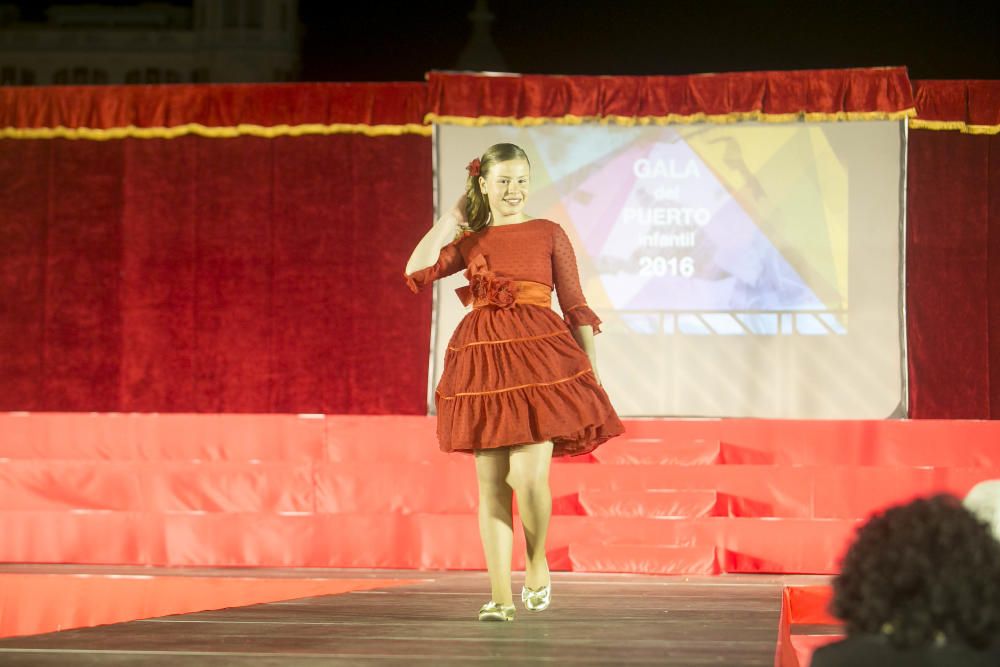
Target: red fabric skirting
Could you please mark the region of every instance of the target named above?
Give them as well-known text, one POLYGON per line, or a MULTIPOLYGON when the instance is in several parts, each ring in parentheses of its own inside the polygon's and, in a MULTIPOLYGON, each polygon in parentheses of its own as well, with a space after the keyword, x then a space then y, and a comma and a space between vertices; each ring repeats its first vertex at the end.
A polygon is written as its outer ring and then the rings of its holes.
POLYGON ((963 124, 967 127, 994 128, 1000 132, 1000 81, 978 80, 954 80, 950 81, 913 81, 914 95, 918 111, 916 127, 920 127, 924 124, 931 128, 941 124, 946 125, 936 129, 963 129, 957 124, 963 124))
POLYGON ((963 124, 980 127, 1000 127, 1000 81, 911 81, 904 68, 862 69, 732 73, 662 77, 551 76, 541 75, 492 77, 458 74, 431 73, 428 84, 417 82, 385 83, 219 84, 204 85, 0 87, 0 127, 24 129, 64 127, 68 128, 171 127, 194 123, 209 127, 231 127, 241 124, 265 126, 316 124, 404 125, 422 123, 425 115, 475 117, 652 117, 737 114, 744 113, 779 114, 896 113, 917 107, 917 127, 922 123, 963 124))
POLYGON ((146 86, 132 85, 108 86, 0 87, 0 127, 27 128, 50 128, 60 126, 71 128, 158 127, 171 127, 194 123, 212 127, 250 124, 263 126, 342 123, 376 125, 422 123, 426 102, 426 84, 415 83, 346 83, 167 85, 146 86))
POLYGON ((429 112, 435 116, 524 118, 573 116, 580 117, 653 117, 757 113, 764 114, 903 113, 914 106, 910 84, 905 68, 862 69, 735 73, 680 76, 486 76, 434 73, 429 76, 429 112))

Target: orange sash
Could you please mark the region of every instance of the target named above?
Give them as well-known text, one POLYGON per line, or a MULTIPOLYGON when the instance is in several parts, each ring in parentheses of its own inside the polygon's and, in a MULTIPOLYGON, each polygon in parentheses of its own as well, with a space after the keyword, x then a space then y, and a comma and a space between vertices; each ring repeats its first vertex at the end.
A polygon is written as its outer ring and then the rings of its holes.
MULTIPOLYGON (((547 308, 551 308, 551 297, 552 289, 547 285, 531 281, 522 281, 516 280, 511 282, 515 287, 515 295, 514 304, 521 304, 534 305, 547 308)), ((485 298, 475 298, 472 302, 473 308, 479 308, 488 305, 495 305, 485 298)))
POLYGON ((465 306, 471 305, 475 308, 491 305, 503 309, 512 307, 517 304, 525 304, 541 306, 547 308, 551 307, 551 286, 531 281, 515 280, 497 276, 489 268, 486 256, 480 253, 470 260, 464 275, 469 280, 469 284, 456 289, 456 294, 465 306))

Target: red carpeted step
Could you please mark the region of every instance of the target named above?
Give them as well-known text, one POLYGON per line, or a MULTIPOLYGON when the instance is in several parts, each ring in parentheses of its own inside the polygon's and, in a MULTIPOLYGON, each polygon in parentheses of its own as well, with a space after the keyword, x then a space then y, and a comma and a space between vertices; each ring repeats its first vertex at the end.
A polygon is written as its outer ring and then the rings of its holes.
MULTIPOLYGON (((437 461, 446 456, 437 450, 435 418, 419 416, 233 414, 79 413, 0 413, 0 458, 202 460, 226 460, 437 461)), ((697 463, 705 461, 692 442, 707 446, 709 457, 715 442, 719 444, 718 462, 727 464, 972 467, 1000 468, 1000 421, 911 420, 823 421, 731 419, 682 420, 648 419, 626 421, 626 436, 611 441, 596 451, 609 455, 628 441, 633 448, 655 450, 664 442, 682 449, 690 444, 697 455, 684 461, 679 455, 675 463, 697 463)))
MULTIPOLYGON (((382 463, 233 462, 12 460, 0 461, 0 510, 71 509, 171 512, 442 513, 474 513, 478 502, 474 467, 470 457, 447 457, 437 464, 387 461, 382 463)), ((710 500, 701 494, 710 488, 718 498, 712 516, 859 519, 878 509, 924 494, 947 491, 962 495, 978 481, 1000 477, 1000 469, 929 469, 880 467, 599 465, 555 466, 550 477, 555 511, 560 514, 588 514, 579 494, 590 494, 592 512, 608 512, 595 503, 616 503, 615 513, 639 516, 643 509, 638 500, 693 503, 673 509, 646 504, 653 516, 701 516, 710 500)))
POLYGON ((450 458, 461 457, 472 461, 472 455, 450 455, 439 450, 435 418, 422 416, 359 416, 337 415, 327 416, 325 457, 329 462, 358 463, 381 463, 389 461, 401 463, 429 463, 438 464, 450 458))
POLYGON ((688 547, 633 545, 610 545, 573 543, 569 545, 568 556, 573 570, 582 572, 633 573, 665 575, 688 574, 718 574, 720 570, 714 546, 696 546, 688 547))
MULTIPOLYGON (((343 514, 339 515, 232 513, 22 512, 3 512, 4 535, 0 543, 0 561, 49 563, 56 562, 181 566, 359 567, 418 569, 483 569, 484 563, 475 514, 343 514)), ((717 548, 725 572, 833 573, 857 522, 828 520, 703 518, 678 520, 614 517, 556 516, 551 523, 548 543, 550 564, 555 569, 570 569, 569 545, 584 544, 717 548)), ((523 568, 523 533, 515 530, 514 565, 523 568)))
POLYGON ((326 425, 324 415, 226 414, 45 413, 0 413, 0 458, 62 460, 168 460, 250 461, 259 460, 296 462, 322 459, 326 425))
POLYGON ((729 419, 688 420, 652 419, 626 422, 627 437, 668 441, 688 439, 718 440, 721 444, 720 463, 736 464, 973 467, 1000 467, 1000 421, 946 420, 797 420, 729 419))
POLYGON ((842 623, 830 614, 830 608, 833 595, 832 585, 828 584, 820 584, 816 585, 801 585, 787 586, 783 592, 788 605, 790 620, 791 625, 827 625, 834 626, 842 623))
MULTIPOLYGON (((599 491, 611 494, 641 493, 651 491, 717 491, 719 502, 716 514, 735 517, 834 518, 846 519, 863 518, 876 509, 921 494, 947 490, 962 495, 977 481, 1000 476, 1000 470, 926 469, 881 467, 875 468, 795 466, 674 466, 601 464, 556 466, 551 471, 551 485, 556 511, 562 514, 585 514, 578 495, 583 491, 599 491)), ((392 462, 344 465, 317 464, 315 468, 317 512, 475 512, 477 497, 474 467, 469 457, 452 457, 440 463, 416 465, 392 462)))
MULTIPOLYGON (((819 469, 766 466, 696 466, 614 465, 555 465, 550 476, 555 510, 563 514, 585 514, 577 494, 584 490, 627 493, 655 490, 686 491, 718 490, 721 514, 750 517, 776 516, 811 518, 819 469)), ((326 513, 363 512, 476 512, 477 494, 474 465, 470 457, 450 457, 436 464, 415 464, 394 462, 315 465, 316 511, 326 513)), ((910 476, 886 469, 884 475, 900 477, 917 490, 927 488, 931 481, 926 473, 910 476)))
POLYGON ((718 514, 718 494, 711 490, 684 490, 615 491, 584 489, 579 492, 579 501, 586 515, 607 517, 686 518, 713 516, 718 514))
POLYGON ((163 537, 159 528, 165 515, 143 515, 138 513, 85 510, 66 511, 3 511, 0 516, 3 528, 0 534, 0 562, 151 565, 162 559, 163 537))
POLYGON ((707 440, 701 439, 683 440, 668 438, 624 436, 606 443, 592 453, 595 460, 603 464, 683 465, 687 466, 710 465, 720 462, 720 442, 716 440, 707 440))
POLYGON ((0 510, 103 510, 165 512, 314 512, 316 506, 313 467, 306 463, 187 462, 27 460, 0 461, 0 510))
MULTIPOLYGON (((830 465, 863 466, 1000 467, 1000 421, 914 420, 874 420, 866 421, 836 420, 725 420, 718 423, 718 436, 722 442, 722 462, 729 464, 830 465)), ((659 422, 667 430, 670 424, 659 422)))
MULTIPOLYGON (((310 567, 482 568, 483 564, 475 514, 477 495, 473 458, 437 452, 433 418, 270 415, 176 415, 0 414, 0 561, 310 567)), ((860 517, 916 495, 948 490, 961 496, 977 481, 1000 477, 998 424, 959 422, 916 424, 905 422, 764 422, 752 420, 628 421, 628 439, 616 439, 598 450, 601 461, 553 466, 551 480, 555 510, 549 543, 552 567, 571 568, 570 545, 714 549, 719 567, 726 572, 832 572, 860 517), (963 447, 941 445, 959 440, 963 447)), ((515 559, 523 558, 523 537, 518 529, 515 559)))
POLYGON ((782 616, 782 624, 787 624, 787 628, 782 628, 781 633, 797 656, 799 665, 809 665, 815 650, 828 643, 842 639, 844 635, 844 629, 841 622, 830 615, 829 610, 832 597, 832 589, 829 584, 804 586, 794 585, 785 587, 783 591, 784 609, 782 616))
POLYGON ((803 634, 793 633, 790 637, 790 642, 795 654, 796 660, 799 667, 806 667, 811 664, 813 655, 818 649, 826 645, 846 638, 846 634, 803 634))

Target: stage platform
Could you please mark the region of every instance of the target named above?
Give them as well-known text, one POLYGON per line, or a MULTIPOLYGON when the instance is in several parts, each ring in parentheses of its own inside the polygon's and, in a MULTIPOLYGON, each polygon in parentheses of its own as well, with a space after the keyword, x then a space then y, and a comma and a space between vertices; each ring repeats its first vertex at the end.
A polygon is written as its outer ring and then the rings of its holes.
MULTIPOLYGON (((333 567, 470 570, 484 569, 475 511, 477 494, 472 456, 438 452, 432 417, 307 415, 59 413, 5 413, 0 420, 0 562, 107 564, 180 567, 333 567)), ((627 433, 584 457, 555 460, 551 476, 555 508, 548 541, 551 568, 564 571, 658 574, 777 573, 832 574, 857 525, 875 509, 941 490, 963 495, 977 481, 1000 477, 1000 421, 824 421, 627 419, 627 433)), ((523 567, 523 537, 517 529, 514 568, 523 567)))
MULTIPOLYGON (((213 414, 9 413, 0 416, 0 561, 13 564, 0 569, 0 664, 251 664, 391 664, 405 661, 439 664, 566 659, 575 664, 760 664, 805 667, 814 649, 840 635, 842 629, 828 616, 829 580, 856 528, 873 510, 943 490, 961 495, 980 480, 1000 478, 1000 422, 944 421, 626 420, 627 433, 587 456, 553 462, 554 513, 548 545, 558 604, 544 616, 525 613, 509 627, 482 626, 473 619, 487 589, 476 521, 476 487, 472 457, 439 453, 431 417, 213 414)), ((523 536, 517 527, 514 568, 523 568, 523 536)))
POLYGON ((9 565, 0 567, 0 577, 21 582, 21 587, 0 587, 5 617, 14 612, 52 619, 70 609, 96 620, 104 610, 141 612, 149 606, 150 581, 158 582, 157 595, 179 601, 194 590, 208 586, 220 597, 214 602, 205 594, 187 601, 204 609, 158 617, 53 633, 0 639, 0 665, 24 666, 187 665, 196 666, 391 665, 408 664, 447 665, 505 664, 528 665, 658 665, 799 666, 789 641, 792 607, 798 607, 807 621, 809 603, 789 596, 790 589, 824 590, 825 577, 746 575, 699 577, 561 573, 553 574, 553 606, 543 613, 525 612, 517 600, 518 616, 514 623, 479 623, 474 613, 489 595, 486 573, 371 570, 176 569, 9 565), (262 598, 269 601, 222 610, 228 600, 262 598), (85 594, 75 586, 78 581, 91 582, 85 594), (11 600, 13 590, 23 591, 24 598, 11 600), (61 595, 43 594, 60 589, 61 595))

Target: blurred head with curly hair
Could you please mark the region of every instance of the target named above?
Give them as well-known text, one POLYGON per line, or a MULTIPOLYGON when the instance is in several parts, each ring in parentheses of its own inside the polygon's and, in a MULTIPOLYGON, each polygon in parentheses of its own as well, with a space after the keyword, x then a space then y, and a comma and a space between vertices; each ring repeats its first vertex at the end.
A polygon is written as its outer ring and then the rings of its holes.
POLYGON ((898 649, 957 643, 981 649, 994 644, 1000 634, 1000 546, 986 525, 965 509, 957 498, 949 495, 938 495, 891 508, 875 515, 858 530, 856 540, 844 557, 841 574, 835 578, 831 612, 845 622, 848 635, 883 634, 898 649))

